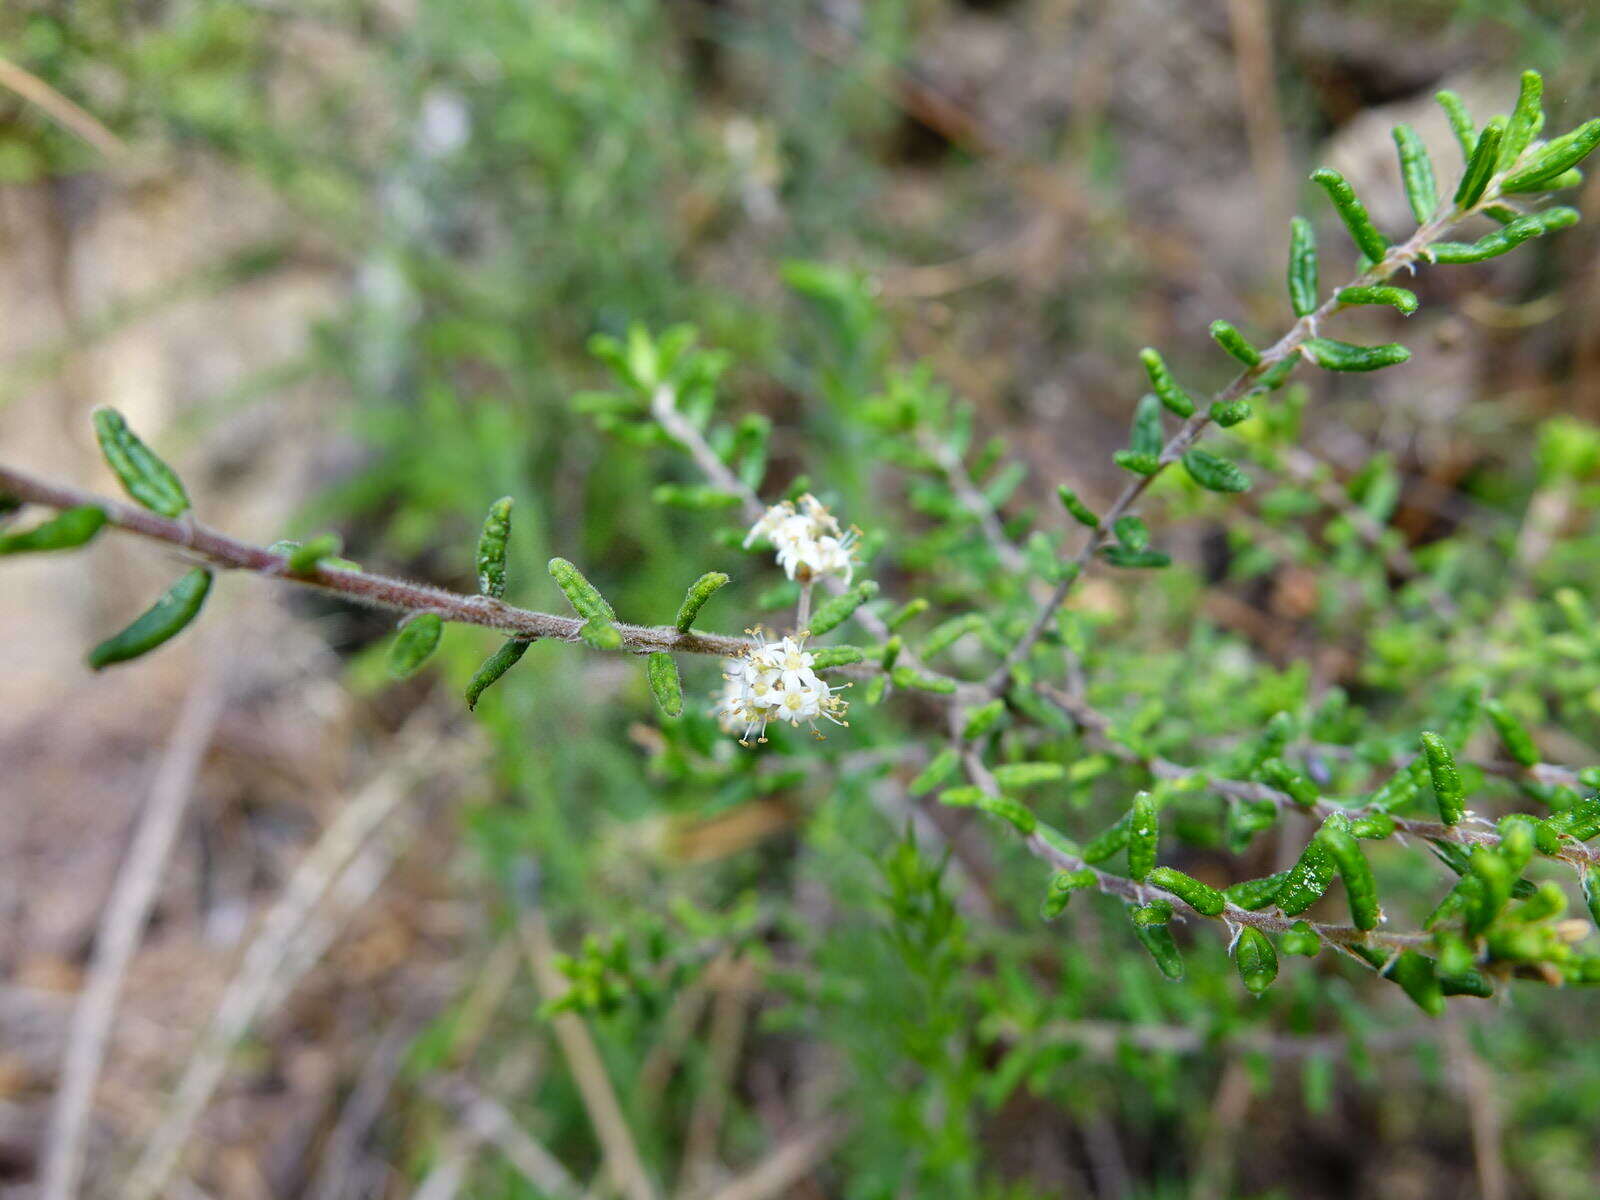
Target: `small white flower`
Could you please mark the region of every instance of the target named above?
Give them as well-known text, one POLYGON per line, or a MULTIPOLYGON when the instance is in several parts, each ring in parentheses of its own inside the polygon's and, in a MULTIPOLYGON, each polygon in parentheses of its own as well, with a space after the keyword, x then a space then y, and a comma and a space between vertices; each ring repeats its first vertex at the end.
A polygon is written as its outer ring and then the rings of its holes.
POLYGON ((808 581, 827 575, 839 575, 848 584, 853 576, 852 550, 857 536, 855 531, 841 532, 837 519, 810 493, 800 497, 798 507, 788 500, 769 507, 750 529, 744 543, 747 547, 759 540, 767 540, 775 548, 777 561, 789 579, 808 581))
POLYGON ((741 658, 725 662, 724 687, 715 712, 724 731, 737 734, 742 744, 766 741, 765 729, 770 720, 784 720, 795 726, 806 724, 816 732, 816 721, 821 718, 843 726, 847 703, 833 692, 837 690, 814 674, 814 657, 804 649, 804 635, 754 643, 741 658))

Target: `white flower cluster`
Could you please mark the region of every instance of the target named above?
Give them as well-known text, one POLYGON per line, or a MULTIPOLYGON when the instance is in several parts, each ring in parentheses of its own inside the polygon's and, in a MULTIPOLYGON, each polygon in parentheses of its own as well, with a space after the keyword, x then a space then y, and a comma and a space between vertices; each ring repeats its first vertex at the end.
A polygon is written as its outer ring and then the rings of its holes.
POLYGON ((725 661, 725 687, 716 713, 725 732, 738 733, 741 744, 766 741, 765 730, 770 720, 784 720, 795 726, 805 723, 815 731, 818 717, 843 726, 847 702, 833 693, 838 690, 814 674, 812 655, 804 650, 804 634, 774 642, 757 642, 742 657, 725 661))
POLYGON ((810 493, 800 496, 799 505, 786 500, 769 508, 750 530, 743 544, 747 547, 758 539, 769 540, 777 551, 777 560, 791 580, 809 581, 828 574, 840 575, 848 585, 853 575, 852 550, 857 537, 857 531, 841 532, 838 520, 810 493))

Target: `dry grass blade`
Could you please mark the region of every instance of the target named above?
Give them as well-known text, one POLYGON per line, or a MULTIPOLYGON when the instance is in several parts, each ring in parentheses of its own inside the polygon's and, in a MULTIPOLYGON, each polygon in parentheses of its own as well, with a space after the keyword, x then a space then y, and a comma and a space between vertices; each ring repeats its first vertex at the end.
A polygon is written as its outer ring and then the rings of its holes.
POLYGON ((226 657, 202 656, 205 664, 189 691, 153 781, 129 849, 113 885, 102 916, 86 984, 74 1011, 52 1118, 41 1195, 45 1200, 66 1200, 78 1191, 94 1090, 100 1072, 126 970, 138 946, 225 701, 226 657))
POLYGON ((225 1074, 229 1052, 271 1002, 293 982, 292 962, 306 967, 332 936, 332 928, 315 926, 312 919, 319 901, 334 888, 349 866, 357 894, 377 884, 371 862, 361 862, 361 853, 409 795, 411 782, 422 770, 437 771, 446 758, 441 737, 436 731, 407 727, 396 740, 408 750, 344 807, 303 859, 247 949, 189 1063, 159 1125, 127 1177, 120 1194, 127 1200, 151 1200, 163 1191, 199 1117, 225 1074), (314 947, 307 954, 300 951, 309 926, 314 947))

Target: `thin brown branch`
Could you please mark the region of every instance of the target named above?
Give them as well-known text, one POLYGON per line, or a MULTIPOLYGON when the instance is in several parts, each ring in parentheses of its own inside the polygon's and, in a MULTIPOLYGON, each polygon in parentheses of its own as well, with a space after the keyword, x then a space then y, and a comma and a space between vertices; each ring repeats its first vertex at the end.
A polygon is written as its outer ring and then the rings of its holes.
MULTIPOLYGON (((190 559, 213 568, 240 570, 330 593, 355 603, 407 613, 433 612, 449 621, 480 626, 523 637, 579 642, 582 619, 522 609, 486 596, 459 594, 433 586, 360 571, 320 566, 302 574, 290 574, 287 556, 238 540, 193 521, 169 519, 148 510, 0 465, 0 491, 29 503, 60 509, 92 505, 103 509, 112 527, 168 544, 190 559)), ((748 646, 747 638, 679 631, 670 627, 617 624, 626 651, 637 654, 665 651, 735 657, 748 646)))
POLYGON ((110 159, 124 159, 129 153, 129 147, 91 114, 34 74, 6 59, 0 57, 0 86, 6 87, 35 105, 53 120, 110 159))

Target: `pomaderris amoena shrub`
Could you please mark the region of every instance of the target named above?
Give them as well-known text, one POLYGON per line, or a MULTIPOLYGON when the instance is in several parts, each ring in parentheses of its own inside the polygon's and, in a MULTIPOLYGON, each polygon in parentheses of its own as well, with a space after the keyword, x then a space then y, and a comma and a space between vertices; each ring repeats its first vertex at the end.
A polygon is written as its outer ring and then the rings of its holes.
MULTIPOLYGON (((820 753, 792 728, 889 745, 904 791, 983 811, 1049 869, 1039 882, 1045 919, 1061 913, 1077 890, 1095 889, 1126 901, 1131 933, 1173 980, 1185 971, 1172 923, 1215 921, 1224 927, 1243 987, 1260 994, 1279 976, 1279 954, 1338 953, 1392 981, 1430 1015, 1454 995, 1487 996, 1514 978, 1557 984, 1600 983, 1589 922, 1567 918, 1568 893, 1551 873, 1573 871, 1593 915, 1600 919, 1600 767, 1547 764, 1519 709, 1498 696, 1497 660, 1482 639, 1441 652, 1483 664, 1472 686, 1432 690, 1396 625, 1375 629, 1369 675, 1402 691, 1425 724, 1391 732, 1333 688, 1318 700, 1252 684, 1248 671, 1220 682, 1122 666, 1090 614, 1066 603, 1090 571, 1155 572, 1171 565, 1138 509, 1158 496, 1194 509, 1252 489, 1248 463, 1293 477, 1271 497, 1277 507, 1322 503, 1318 474, 1294 471, 1301 392, 1285 385, 1300 366, 1364 373, 1405 363, 1403 345, 1359 345, 1330 336, 1344 309, 1378 304, 1411 315, 1419 299, 1401 283, 1416 270, 1486 260, 1577 222, 1578 212, 1546 201, 1579 181, 1578 166, 1600 140, 1600 119, 1544 140, 1540 77, 1527 73, 1513 111, 1477 128, 1454 95, 1439 95, 1462 148, 1456 186, 1444 188, 1418 136, 1403 126, 1394 135, 1415 230, 1397 240, 1378 228, 1347 180, 1328 168, 1313 175, 1353 241, 1358 261, 1346 281, 1329 289, 1310 222, 1296 217, 1288 234, 1287 293, 1293 321, 1277 340, 1261 343, 1221 318, 1210 333, 1239 369, 1231 382, 1206 399, 1193 394, 1154 348, 1141 353, 1151 390, 1134 407, 1128 446, 1114 454, 1126 484, 1102 513, 1062 486, 1060 520, 1005 510, 1021 474, 988 448, 971 453, 970 416, 916 371, 896 374, 850 414, 878 462, 904 470, 917 520, 899 531, 876 528, 879 512, 845 512, 824 479, 764 497, 770 423, 758 416, 717 418, 723 355, 697 348, 691 330, 595 338, 593 349, 615 375, 615 390, 577 398, 604 431, 639 445, 685 453, 700 482, 662 484, 661 504, 735 514, 726 542, 776 559, 763 609, 785 606, 780 628, 730 636, 700 631, 702 610, 730 580, 715 570, 692 582, 672 623, 627 624, 575 563, 556 557, 548 566, 573 615, 532 611, 506 603, 510 499, 492 505, 475 556, 480 595, 463 595, 359 570, 332 536, 260 549, 198 524, 180 478, 112 411, 95 414, 99 445, 134 504, 113 501, 0 466, 8 510, 35 504, 56 515, 0 538, 4 554, 80 547, 108 527, 167 543, 195 563, 143 616, 89 653, 96 669, 147 654, 199 616, 218 570, 245 570, 406 613, 389 657, 397 676, 418 670, 450 624, 489 627, 506 639, 469 684, 470 706, 543 638, 639 657, 665 722, 663 737, 713 772, 739 772, 766 758, 820 753), (1209 844, 1241 852, 1289 811, 1312 818, 1315 830, 1286 870, 1219 888, 1164 862, 1166 838, 1210 824, 1209 844), (1433 909, 1407 918, 1387 903, 1371 861, 1398 842, 1427 844, 1448 872, 1433 909), (1038 815, 1086 811, 1050 796, 1109 784, 1119 788, 1121 813, 1104 828, 1066 833, 1038 815), (689 655, 718 660, 722 683, 685 696, 678 664, 689 655), (731 753, 680 733, 710 714, 746 749, 731 753), (1323 924, 1303 916, 1339 881, 1349 919, 1323 924), (1490 819, 1482 813, 1519 794, 1537 806, 1490 819), (864 574, 874 570, 910 590, 894 599, 864 574), (1465 241, 1457 230, 1483 217, 1490 230, 1465 241), (849 623, 857 641, 824 641, 849 623)), ((1354 577, 1408 553, 1387 534, 1396 483, 1379 462, 1345 495, 1339 519, 1357 553, 1323 565, 1354 577)), ((1407 562, 1406 621, 1419 625, 1454 612, 1450 572, 1468 568, 1447 558, 1437 566, 1407 562)), ((1568 590, 1554 600, 1582 637, 1590 623, 1582 597, 1568 590)), ((838 279, 815 267, 799 285, 823 298, 838 279)), ((1490 612, 1482 620, 1499 646, 1518 635, 1490 612)), ((1547 450, 1558 471, 1564 434, 1555 429, 1547 450)))

